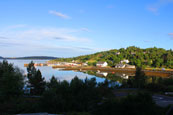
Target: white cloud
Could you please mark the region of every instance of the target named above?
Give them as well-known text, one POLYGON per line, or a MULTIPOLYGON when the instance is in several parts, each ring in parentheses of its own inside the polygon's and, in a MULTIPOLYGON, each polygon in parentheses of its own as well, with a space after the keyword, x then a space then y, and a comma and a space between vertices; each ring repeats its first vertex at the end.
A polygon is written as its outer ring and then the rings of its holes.
POLYGON ((67 15, 60 12, 55 11, 51 10, 50 9, 49 13, 62 18, 65 19, 70 19, 72 17, 67 16, 67 15))
POLYGON ((9 26, 6 28, 10 29, 23 28, 27 26, 26 24, 20 24, 16 25, 9 26))
POLYGON ((168 33, 168 35, 169 35, 172 40, 173 38, 173 33, 168 33))
POLYGON ((159 9, 165 5, 172 3, 173 3, 173 0, 157 0, 157 2, 148 6, 147 9, 149 11, 155 14, 156 15, 160 14, 159 13, 159 9))
POLYGON ((54 28, 28 28, 30 29, 20 30, 16 30, 18 31, 12 30, 10 30, 10 29, 3 32, 2 31, 0 32, 1 38, 11 38, 23 40, 31 40, 29 39, 34 40, 56 40, 54 39, 68 42, 87 42, 91 41, 87 38, 83 37, 78 37, 72 34, 78 33, 80 31, 76 29, 54 28))
POLYGON ((90 32, 91 31, 87 28, 81 28, 82 31, 90 32))
MULTIPOLYGON (((81 29, 61 28, 48 28, 28 27, 26 26, 25 28, 15 29, 8 28, 8 29, 1 28, 0 31, 0 51, 2 56, 17 56, 32 55, 46 55, 48 54, 58 56, 75 56, 83 54, 91 53, 95 52, 95 49, 91 47, 93 43, 90 39, 83 36, 82 33, 81 29)), ((13 27, 15 26, 10 26, 13 27)))
POLYGON ((157 15, 158 15, 158 8, 151 6, 150 5, 147 9, 151 12, 157 15))

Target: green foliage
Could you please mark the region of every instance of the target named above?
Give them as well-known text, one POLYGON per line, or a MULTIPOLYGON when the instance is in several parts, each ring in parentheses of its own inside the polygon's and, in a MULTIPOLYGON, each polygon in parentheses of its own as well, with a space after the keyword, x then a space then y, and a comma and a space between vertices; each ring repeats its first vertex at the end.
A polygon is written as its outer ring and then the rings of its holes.
POLYGON ((88 62, 88 65, 91 66, 96 66, 96 62, 88 62))
POLYGON ((145 74, 142 70, 142 68, 138 67, 136 69, 136 73, 134 77, 133 82, 134 87, 139 88, 144 88, 144 87, 146 83, 146 78, 145 74))
POLYGON ((143 67, 147 66, 156 67, 160 67, 173 68, 173 51, 171 50, 167 50, 160 48, 155 48, 157 47, 152 48, 142 49, 134 46, 130 46, 130 47, 125 48, 127 49, 122 48, 118 50, 116 49, 107 51, 99 52, 94 54, 81 56, 70 58, 61 58, 53 60, 54 61, 65 61, 69 62, 73 60, 75 60, 79 62, 88 62, 90 63, 88 64, 91 65, 95 65, 91 63, 90 62, 91 60, 91 62, 104 61, 108 62, 109 67, 110 66, 114 66, 122 60, 124 59, 128 59, 130 62, 130 64, 135 65, 139 67, 141 67, 143 64, 143 67), (120 52, 120 54, 117 54, 117 52, 120 52))
POLYGON ((173 92, 173 78, 169 77, 171 78, 166 78, 156 77, 152 77, 152 81, 148 82, 147 82, 145 78, 145 83, 143 84, 145 84, 143 88, 150 90, 148 91, 157 92, 163 93, 166 92, 173 92))
POLYGON ((35 67, 33 62, 32 62, 28 65, 27 69, 28 73, 27 76, 29 81, 28 82, 30 83, 31 87, 33 87, 32 93, 38 95, 42 94, 45 89, 45 83, 44 78, 43 78, 41 73, 39 69, 37 70, 35 67))
POLYGON ((158 115, 162 115, 164 111, 160 108, 156 106, 152 99, 151 95, 150 95, 146 93, 139 93, 136 95, 128 95, 128 96, 124 98, 119 100, 115 98, 114 99, 110 99, 106 100, 101 104, 97 105, 97 107, 93 110, 93 114, 96 115, 128 115, 158 115))
MULTIPOLYGON (((82 80, 75 76, 70 82, 66 81, 59 81, 53 76, 50 80, 45 87, 45 83, 40 71, 35 68, 33 62, 30 63, 27 69, 28 71, 28 78, 29 82, 34 89, 34 94, 38 94, 41 96, 34 97, 18 96, 21 94, 23 85, 23 78, 22 74, 19 69, 15 68, 12 64, 7 64, 9 63, 5 61, 0 64, 0 112, 3 114, 12 114, 40 112, 57 113, 71 115, 75 114, 76 115, 113 115, 115 114, 120 115, 124 114, 143 115, 157 114, 156 115, 164 114, 163 109, 156 106, 152 99, 151 95, 144 93, 139 93, 136 95, 130 95, 126 97, 121 99, 116 97, 113 92, 113 87, 110 87, 110 81, 106 79, 103 83, 97 83, 95 78, 88 79, 82 80), (46 90, 43 89, 46 87, 46 90)), ((136 76, 131 78, 128 84, 129 85, 130 83, 132 87, 143 88, 151 87, 153 88, 162 88, 161 86, 168 86, 163 88, 166 91, 172 91, 173 87, 173 78, 165 79, 152 77, 151 83, 147 83, 145 75, 141 70, 142 69, 137 67, 136 76)), ((121 49, 121 51, 125 52, 125 49, 121 49)), ((116 76, 111 75, 112 78, 116 76)), ((120 79, 121 78, 115 78, 120 79)))
POLYGON ((0 62, 0 96, 2 100, 2 98, 5 99, 9 99, 13 97, 20 96, 18 95, 22 94, 22 90, 24 83, 24 78, 20 69, 16 67, 13 66, 13 64, 9 64, 8 62, 4 60, 3 62, 0 62))
POLYGON ((77 112, 84 111, 88 111, 90 108, 92 106, 101 100, 101 96, 99 92, 98 87, 96 87, 96 79, 94 78, 90 79, 90 80, 86 78, 84 81, 81 80, 76 77, 73 79, 72 79, 70 83, 66 81, 57 81, 53 76, 48 84, 48 88, 45 92, 43 96, 40 101, 43 109, 50 113, 66 112, 71 111, 79 111, 77 112))

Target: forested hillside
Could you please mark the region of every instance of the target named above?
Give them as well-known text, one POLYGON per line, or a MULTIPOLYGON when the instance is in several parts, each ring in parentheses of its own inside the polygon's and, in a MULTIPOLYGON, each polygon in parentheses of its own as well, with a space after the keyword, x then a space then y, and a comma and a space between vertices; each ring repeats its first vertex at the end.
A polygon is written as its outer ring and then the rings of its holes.
POLYGON ((173 68, 173 51, 172 49, 168 50, 166 50, 162 48, 158 48, 154 47, 155 48, 149 48, 143 49, 133 46, 131 46, 127 48, 115 49, 107 51, 99 52, 94 54, 81 56, 70 58, 61 58, 53 60, 51 61, 65 61, 69 62, 75 60, 73 61, 80 62, 88 62, 89 65, 94 65, 99 61, 104 61, 108 62, 109 66, 114 66, 122 60, 124 59, 128 59, 130 62, 129 64, 138 66, 149 67, 158 67, 173 68))

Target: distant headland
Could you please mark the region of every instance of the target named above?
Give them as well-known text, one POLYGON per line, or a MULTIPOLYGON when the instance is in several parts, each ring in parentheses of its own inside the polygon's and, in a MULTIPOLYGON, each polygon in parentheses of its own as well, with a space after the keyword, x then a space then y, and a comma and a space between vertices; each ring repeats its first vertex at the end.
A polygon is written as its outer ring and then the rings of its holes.
POLYGON ((46 59, 51 59, 49 60, 53 59, 57 59, 57 57, 47 56, 33 56, 19 57, 1 57, 0 55, 0 59, 40 59, 38 60, 43 59, 43 60, 46 59))

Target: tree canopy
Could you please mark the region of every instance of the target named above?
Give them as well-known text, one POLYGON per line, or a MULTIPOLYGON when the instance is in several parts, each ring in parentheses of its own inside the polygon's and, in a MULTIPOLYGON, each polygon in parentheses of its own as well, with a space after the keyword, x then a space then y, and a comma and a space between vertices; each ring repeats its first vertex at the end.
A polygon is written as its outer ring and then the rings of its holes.
POLYGON ((23 82, 24 78, 22 72, 19 68, 13 66, 13 64, 9 64, 8 62, 4 60, 3 62, 0 62, 0 97, 8 99, 11 97, 19 96, 22 92, 23 84, 24 86, 24 80, 23 82))
POLYGON ((129 64, 138 66, 138 67, 142 66, 157 67, 173 68, 173 51, 172 49, 168 50, 166 50, 162 48, 158 48, 154 47, 155 48, 150 48, 142 49, 134 46, 130 46, 130 47, 118 49, 114 49, 112 50, 100 52, 94 54, 81 56, 69 58, 61 58, 53 60, 51 60, 56 62, 59 61, 65 61, 69 62, 73 60, 77 61, 78 62, 88 62, 90 66, 91 65, 95 65, 96 62, 101 61, 107 61, 109 66, 114 66, 122 60, 124 59, 128 59, 130 62, 129 64))
POLYGON ((41 73, 39 69, 37 70, 35 67, 33 62, 31 62, 28 66, 27 68, 28 74, 27 73, 28 81, 31 87, 33 87, 33 89, 32 93, 34 94, 38 94, 38 95, 43 93, 43 92, 45 88, 45 83, 44 78, 43 78, 41 73))

